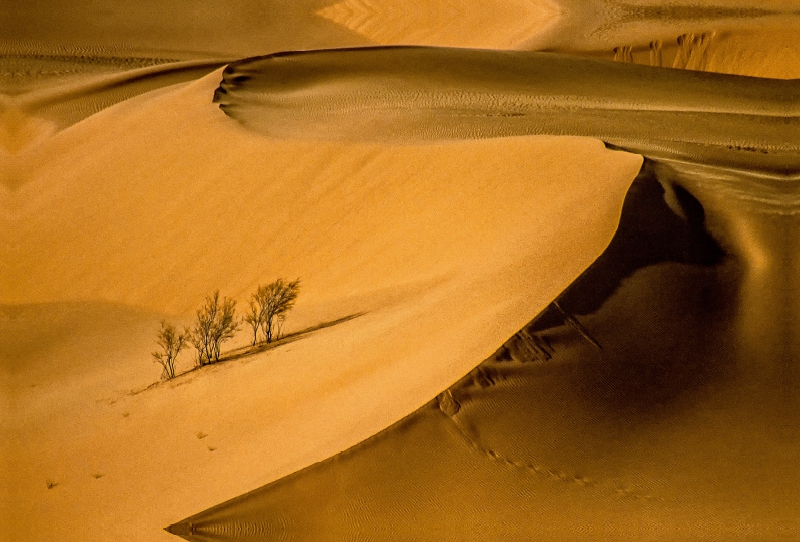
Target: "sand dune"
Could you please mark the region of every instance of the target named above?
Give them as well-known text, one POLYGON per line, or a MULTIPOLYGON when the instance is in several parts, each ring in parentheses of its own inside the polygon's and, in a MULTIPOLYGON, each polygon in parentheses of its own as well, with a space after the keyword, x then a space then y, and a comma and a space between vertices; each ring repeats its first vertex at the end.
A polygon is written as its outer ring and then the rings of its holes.
MULTIPOLYGON (((792 266, 774 260, 758 285, 771 301, 760 303, 738 294, 753 287, 752 269, 746 255, 728 244, 725 253, 709 234, 719 209, 704 207, 686 193, 672 209, 653 169, 645 168, 628 193, 617 233, 608 250, 557 299, 557 311, 549 307, 473 371, 420 410, 372 438, 328 460, 169 526, 169 531, 191 541, 234 540, 471 540, 488 537, 504 540, 718 540, 793 540, 799 533, 796 459, 800 438, 795 422, 800 411, 798 347, 795 330, 784 322, 795 321, 792 266), (569 313, 576 309, 587 314, 577 325, 569 313), (767 321, 756 335, 741 333, 767 321), (600 291, 599 303, 585 306, 600 291)), ((750 204, 727 199, 727 206, 767 225, 793 231, 785 239, 797 239, 792 218, 764 218, 763 209, 746 212, 750 204)))
POLYGON ((645 165, 611 247, 558 299, 556 324, 551 309, 525 326, 501 350, 431 403, 380 434, 328 460, 170 526, 169 531, 190 540, 406 540, 470 540, 488 533, 506 540, 624 538, 655 540, 769 539, 797 533, 794 464, 799 442, 792 423, 799 413, 797 343, 793 327, 795 301, 794 226, 798 150, 794 136, 796 83, 645 68, 547 55, 402 48, 273 55, 228 67, 216 98, 224 111, 249 129, 273 136, 411 142, 547 133, 592 135, 657 160, 645 165), (763 300, 738 296, 762 287, 772 290, 763 300), (584 327, 570 313, 573 302, 591 325, 584 327), (749 434, 767 437, 753 447, 740 444, 749 434), (743 501, 742 491, 758 497, 743 501), (742 333, 758 327, 764 334, 742 333))
POLYGON ((664 69, 538 53, 482 51, 440 48, 372 48, 364 49, 275 55, 236 63, 227 68, 215 99, 226 113, 247 128, 272 136, 349 140, 412 142, 538 134, 592 136, 622 148, 649 156, 771 172, 777 175, 798 175, 800 148, 793 136, 797 128, 800 83, 664 69))
POLYGON ((364 38, 313 14, 329 3, 321 0, 281 0, 265 4, 257 0, 243 0, 228 4, 207 3, 193 9, 187 9, 184 3, 178 0, 160 1, 148 0, 98 1, 80 10, 65 9, 63 3, 51 0, 37 0, 13 6, 0 21, 0 52, 87 56, 148 57, 188 60, 215 57, 243 57, 291 49, 303 49, 364 44, 364 38))
MULTIPOLYGON (((797 388, 794 281, 797 195, 788 181, 796 176, 797 83, 644 69, 631 63, 784 78, 799 77, 796 1, 670 4, 598 2, 464 2, 318 0, 204 4, 188 9, 173 1, 95 2, 75 10, 49 0, 0 8, 0 401, 0 540, 174 541, 162 528, 194 514, 203 528, 175 527, 190 539, 347 536, 355 539, 492 538, 796 539, 797 388), (243 301, 254 286, 280 276, 302 278, 303 291, 287 330, 316 329, 254 355, 238 357, 152 388, 161 369, 148 357, 161 318, 187 325, 204 296, 217 288, 243 301), (545 49, 619 60, 615 65, 539 55, 480 51, 316 53, 244 60, 225 72, 226 115, 211 101, 223 72, 200 77, 233 57, 376 44, 545 49), (691 163, 647 162, 628 198, 616 238, 622 200, 642 161, 591 139, 534 137, 532 133, 594 135, 657 159, 677 156, 691 163), (263 486, 232 506, 212 507, 263 486), (406 422, 373 436, 417 410, 406 422), (734 165, 745 172, 701 164, 734 165)), ((192 368, 192 353, 182 353, 178 370, 192 368)))
MULTIPOLYGON (((278 141, 256 136, 238 127, 210 100, 222 74, 218 72, 197 81, 133 98, 66 128, 24 154, 32 167, 4 201, 4 227, 19 244, 2 247, 2 302, 20 307, 27 320, 48 322, 55 303, 69 302, 74 328, 47 327, 54 349, 32 351, 12 342, 12 358, 31 371, 11 372, 16 389, 7 450, 15 459, 1 481, 15 507, 3 530, 15 541, 79 536, 83 540, 169 540, 165 525, 330 456, 366 438, 419 407, 470 369, 535 315, 601 253, 614 233, 623 196, 641 158, 606 150, 597 140, 525 138, 415 146, 278 141), (241 300, 257 284, 280 276, 301 277, 304 291, 288 325, 295 330, 356 313, 364 315, 275 350, 206 371, 141 394, 128 395, 158 378, 158 367, 147 358, 160 316, 186 322, 205 294, 218 287, 241 300), (37 368, 63 363, 76 368, 61 378, 37 368), (582 156, 565 168, 562 156, 582 156), (47 478, 59 484, 47 490, 47 478)), ((2 337, 20 334, 20 319, 3 321, 2 337)), ((192 364, 189 353, 179 361, 184 369, 192 364)))
POLYGON ((424 2, 404 0, 379 1, 371 0, 344 0, 319 10, 317 14, 362 35, 372 43, 381 44, 404 44, 450 46, 467 46, 479 48, 516 49, 521 44, 542 33, 550 26, 558 23, 563 11, 558 3, 548 0, 532 2, 515 0, 502 2, 496 0, 460 1, 430 1, 424 2))
POLYGON ((559 22, 520 47, 533 50, 586 51, 602 51, 612 47, 626 45, 646 45, 653 41, 666 41, 687 33, 745 31, 773 26, 785 28, 797 24, 800 13, 796 2, 779 0, 761 3, 756 7, 750 2, 734 0, 722 3, 711 1, 692 1, 661 4, 648 1, 618 2, 560 0, 558 3, 562 13, 559 22))
POLYGON ((652 2, 611 2, 560 0, 531 2, 438 0, 392 0, 386 3, 367 0, 342 0, 319 10, 317 15, 341 25, 379 45, 418 45, 521 50, 540 50, 596 55, 652 65, 786 78, 798 77, 797 63, 791 61, 798 53, 796 29, 800 21, 800 8, 795 1, 774 1, 755 7, 749 2, 689 2, 657 5, 652 2))
POLYGON ((177 62, 91 77, 76 77, 74 82, 29 91, 22 94, 4 97, 0 106, 0 152, 4 162, 0 169, 0 182, 13 188, 20 183, 18 170, 25 170, 25 157, 19 155, 29 148, 43 142, 57 131, 80 121, 112 105, 153 90, 197 79, 223 65, 221 60, 177 62))

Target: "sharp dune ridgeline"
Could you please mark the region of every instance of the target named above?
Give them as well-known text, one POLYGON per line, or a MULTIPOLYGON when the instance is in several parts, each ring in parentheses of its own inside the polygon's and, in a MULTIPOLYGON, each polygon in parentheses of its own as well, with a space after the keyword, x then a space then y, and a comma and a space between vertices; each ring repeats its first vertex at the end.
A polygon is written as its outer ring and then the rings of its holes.
MULTIPOLYGON (((164 526, 331 456, 371 436, 417 409, 472 369, 541 310, 601 254, 613 236, 624 195, 642 162, 638 156, 607 150, 595 139, 510 138, 413 146, 277 140, 250 133, 225 116, 211 100, 222 76, 219 70, 195 82, 144 94, 98 112, 16 155, 26 166, 8 191, 3 226, 14 241, 3 249, 2 266, 4 381, 12 391, 5 431, 11 468, 3 470, 0 483, 9 493, 2 531, 16 541, 79 537, 85 540, 171 540, 164 526), (242 303, 255 286, 277 276, 301 277, 304 286, 287 333, 359 313, 364 315, 267 351, 191 374, 139 394, 155 377, 150 355, 161 319, 187 325, 206 294, 217 289, 242 303), (582 160, 565 165, 561 157, 579 154, 582 160)), ((183 352, 176 361, 179 373, 193 362, 183 352)))
POLYGON ((226 68, 215 98, 223 111, 246 127, 273 137, 387 141, 400 143, 542 134, 593 136, 609 144, 648 156, 759 170, 796 177, 800 169, 800 150, 796 136, 800 126, 800 80, 783 81, 655 68, 542 53, 465 50, 458 48, 381 48, 282 54, 238 62, 226 68))
POLYGON ((0 5, 0 541, 167 542, 171 540, 357 542, 515 540, 774 541, 800 538, 800 440, 799 227, 800 5, 796 0, 654 2, 650 0, 246 0, 190 4, 182 0, 101 0, 77 7, 50 0, 0 5), (201 358, 177 345, 213 291, 234 314, 245 315, 249 297, 280 277, 298 278, 303 288, 284 327, 249 328, 233 317, 226 329, 245 328, 201 358))
POLYGON ((476 369, 418 411, 374 437, 330 459, 167 527, 167 531, 190 540, 467 540, 492 536, 506 540, 588 540, 605 537, 647 540, 768 539, 797 532, 794 458, 800 441, 792 423, 800 413, 797 333, 785 323, 796 319, 795 250, 798 160, 798 82, 682 72, 542 54, 415 48, 378 48, 274 55, 231 65, 214 97, 224 111, 247 128, 272 136, 417 144, 442 140, 498 138, 528 134, 587 135, 646 157, 611 246, 569 289, 476 369), (736 443, 759 433, 770 439, 742 448, 736 443), (741 292, 771 291, 761 302, 741 292), (746 486, 753 500, 738 497, 746 486), (771 457, 769 465, 757 465, 760 457, 771 457), (756 416, 749 409, 757 403, 763 407, 756 416), (761 327, 763 335, 741 332, 761 327), (584 326, 571 311, 584 313, 584 326))

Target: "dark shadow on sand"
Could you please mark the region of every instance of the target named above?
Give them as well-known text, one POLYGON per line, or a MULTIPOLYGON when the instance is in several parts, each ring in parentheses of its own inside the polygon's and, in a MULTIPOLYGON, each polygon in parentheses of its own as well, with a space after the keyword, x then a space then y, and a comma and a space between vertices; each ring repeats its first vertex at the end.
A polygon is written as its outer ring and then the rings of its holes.
POLYGON ((178 386, 188 383, 187 378, 197 374, 205 369, 219 366, 227 362, 247 358, 303 339, 312 333, 350 321, 366 314, 364 311, 333 320, 324 322, 284 335, 270 343, 263 342, 253 346, 246 346, 228 351, 221 355, 219 361, 201 366, 196 366, 175 376, 174 378, 154 383, 145 388, 128 393, 132 396, 168 384, 178 386))
MULTIPOLYGON (((745 530, 759 540, 772 540, 777 532, 800 532, 796 508, 798 438, 754 438, 780 423, 790 423, 769 379, 754 381, 738 369, 746 356, 735 344, 741 266, 737 256, 725 253, 704 227, 704 208, 686 189, 659 183, 646 163, 626 199, 619 231, 606 252, 552 306, 507 341, 496 353, 436 398, 391 427, 333 457, 167 527, 167 531, 191 541, 262 541, 283 539, 319 542, 357 541, 576 540, 640 540, 645 533, 655 540, 740 539, 745 530)), ((767 353, 757 363, 770 362, 767 353)))

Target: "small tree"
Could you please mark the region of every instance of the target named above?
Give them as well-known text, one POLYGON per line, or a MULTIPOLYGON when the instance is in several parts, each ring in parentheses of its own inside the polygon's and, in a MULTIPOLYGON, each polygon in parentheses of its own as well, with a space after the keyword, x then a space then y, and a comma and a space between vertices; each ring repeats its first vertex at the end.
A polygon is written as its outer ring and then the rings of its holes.
POLYGON ((161 324, 161 328, 158 333, 156 342, 161 350, 152 352, 153 359, 163 367, 162 379, 171 379, 175 377, 175 360, 180 352, 187 344, 189 337, 189 330, 185 328, 183 332, 179 333, 174 326, 162 320, 161 324))
POLYGON ((254 293, 250 301, 248 310, 245 314, 243 321, 249 325, 253 333, 252 340, 252 346, 256 346, 258 342, 258 332, 261 326, 263 315, 263 310, 261 304, 258 302, 257 293, 254 293))
POLYGON ((213 295, 207 297, 205 303, 197 312, 197 320, 195 326, 190 335, 190 340, 197 351, 197 365, 201 366, 219 361, 222 343, 233 337, 239 328, 235 315, 235 300, 225 297, 220 302, 218 289, 213 295))
POLYGON ((260 287, 254 296, 262 309, 261 327, 267 344, 280 337, 282 325, 286 318, 288 311, 292 309, 299 294, 299 279, 287 282, 282 279, 278 279, 272 283, 260 287))
POLYGON ((283 279, 279 279, 269 284, 259 286, 256 292, 252 294, 248 311, 243 319, 250 327, 252 331, 252 345, 255 346, 258 342, 258 333, 260 329, 266 342, 270 343, 276 338, 280 337, 282 325, 289 310, 293 307, 299 292, 299 280, 287 282, 283 279))

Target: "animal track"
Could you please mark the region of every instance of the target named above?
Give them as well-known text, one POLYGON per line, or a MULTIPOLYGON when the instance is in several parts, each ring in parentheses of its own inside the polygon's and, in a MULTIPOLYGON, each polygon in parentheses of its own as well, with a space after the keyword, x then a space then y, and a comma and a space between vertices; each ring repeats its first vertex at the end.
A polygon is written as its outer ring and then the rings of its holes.
POLYGON ((448 390, 437 397, 437 401, 440 409, 456 428, 459 434, 469 447, 493 461, 542 478, 567 483, 572 483, 583 487, 594 485, 594 481, 579 474, 568 474, 562 471, 558 471, 539 465, 510 458, 496 450, 485 447, 478 438, 470 435, 468 429, 464 427, 457 418, 457 414, 461 410, 461 406, 453 397, 451 392, 448 390))

